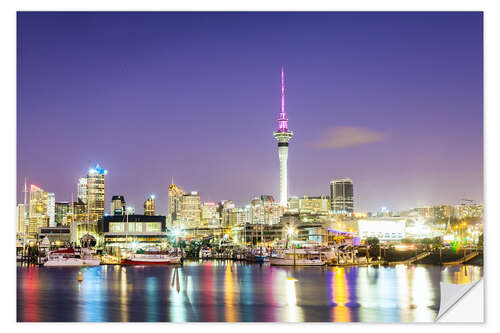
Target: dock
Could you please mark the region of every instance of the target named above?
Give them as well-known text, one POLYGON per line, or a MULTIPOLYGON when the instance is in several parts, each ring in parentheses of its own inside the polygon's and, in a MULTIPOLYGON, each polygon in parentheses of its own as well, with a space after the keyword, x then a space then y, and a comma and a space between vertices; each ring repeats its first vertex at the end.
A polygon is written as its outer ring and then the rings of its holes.
POLYGON ((450 265, 456 265, 464 263, 472 259, 481 253, 477 252, 474 252, 458 260, 450 262, 445 262, 441 264, 445 266, 450 265))
POLYGON ((432 253, 430 252, 425 252, 420 254, 403 261, 389 262, 387 263, 391 266, 398 265, 402 265, 411 264, 428 256, 432 253))

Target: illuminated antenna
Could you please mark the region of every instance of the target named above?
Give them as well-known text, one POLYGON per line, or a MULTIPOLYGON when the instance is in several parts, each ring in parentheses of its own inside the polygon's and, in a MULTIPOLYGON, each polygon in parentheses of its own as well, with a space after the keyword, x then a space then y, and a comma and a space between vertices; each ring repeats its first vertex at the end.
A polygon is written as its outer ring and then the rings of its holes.
POLYGON ((280 118, 282 118, 283 120, 285 113, 285 99, 284 92, 285 94, 284 77, 284 69, 285 68, 281 67, 281 113, 280 118))
POLYGON ((281 109, 280 116, 278 120, 279 121, 278 128, 278 132, 289 132, 288 127, 288 119, 286 118, 285 107, 285 88, 284 73, 284 69, 285 68, 281 67, 281 109))

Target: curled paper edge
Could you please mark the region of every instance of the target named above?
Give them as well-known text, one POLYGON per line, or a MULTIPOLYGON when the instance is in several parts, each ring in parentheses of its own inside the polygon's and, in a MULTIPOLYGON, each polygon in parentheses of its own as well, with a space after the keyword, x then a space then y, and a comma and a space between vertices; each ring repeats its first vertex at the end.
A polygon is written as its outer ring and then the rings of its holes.
POLYGON ((435 321, 439 321, 442 317, 445 314, 463 297, 483 279, 465 284, 452 284, 441 282, 440 285, 441 296, 440 299, 440 305, 439 312, 435 320, 435 321))

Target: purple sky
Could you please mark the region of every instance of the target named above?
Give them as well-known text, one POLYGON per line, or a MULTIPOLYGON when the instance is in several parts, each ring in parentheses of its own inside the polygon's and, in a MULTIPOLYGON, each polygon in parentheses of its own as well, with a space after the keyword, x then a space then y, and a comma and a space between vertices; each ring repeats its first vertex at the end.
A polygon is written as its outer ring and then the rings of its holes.
POLYGON ((290 129, 294 131, 289 150, 289 195, 328 195, 330 179, 348 177, 353 178, 356 211, 376 211, 383 205, 396 210, 428 204, 457 204, 462 197, 483 202, 483 17, 481 13, 77 13, 45 13, 18 13, 17 149, 18 159, 17 172, 18 202, 22 201, 23 179, 56 194, 56 201, 69 201, 79 179, 97 162, 108 170, 106 210, 112 194, 120 194, 141 213, 145 197, 156 193, 158 213, 166 213, 168 185, 172 176, 181 189, 200 191, 203 202, 231 199, 241 206, 259 194, 273 194, 277 199, 279 188, 279 166, 276 141, 271 134, 277 125, 280 106, 280 66, 285 66, 286 102, 290 129))

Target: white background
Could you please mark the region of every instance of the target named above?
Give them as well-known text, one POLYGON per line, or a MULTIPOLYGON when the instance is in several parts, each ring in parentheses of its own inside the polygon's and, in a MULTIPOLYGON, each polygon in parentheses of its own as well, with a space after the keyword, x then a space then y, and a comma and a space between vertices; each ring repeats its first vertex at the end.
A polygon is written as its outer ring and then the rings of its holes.
MULTIPOLYGON (((93 0, 81 1, 16 1, 2 0, 0 6, 0 32, 2 48, 0 52, 0 102, 0 145, 2 161, 1 166, 0 200, 2 231, 1 274, 2 297, 0 313, 4 330, 43 331, 93 332, 97 330, 119 330, 123 332, 134 332, 138 330, 158 331, 175 330, 204 332, 211 331, 226 332, 260 330, 283 330, 297 332, 307 330, 329 331, 338 330, 401 332, 401 330, 419 332, 423 330, 451 330, 455 332, 467 332, 493 328, 498 321, 497 298, 499 270, 500 261, 496 259, 499 233, 500 168, 498 156, 500 137, 499 105, 500 83, 499 78, 500 44, 500 28, 499 1, 441 1, 437 0, 403 1, 372 0, 358 1, 273 1, 269 0, 239 1, 151 1, 145 0, 97 1, 93 0), (80 10, 226 10, 274 10, 385 11, 484 11, 485 61, 485 150, 485 242, 487 246, 485 269, 485 293, 486 297, 485 314, 486 324, 388 324, 257 324, 115 324, 42 324, 16 323, 16 280, 14 258, 15 245, 16 165, 16 10, 41 10, 45 11, 80 10)), ((481 306, 479 298, 472 297, 467 307, 457 307, 458 314, 453 315, 464 320, 471 311, 481 306)))

